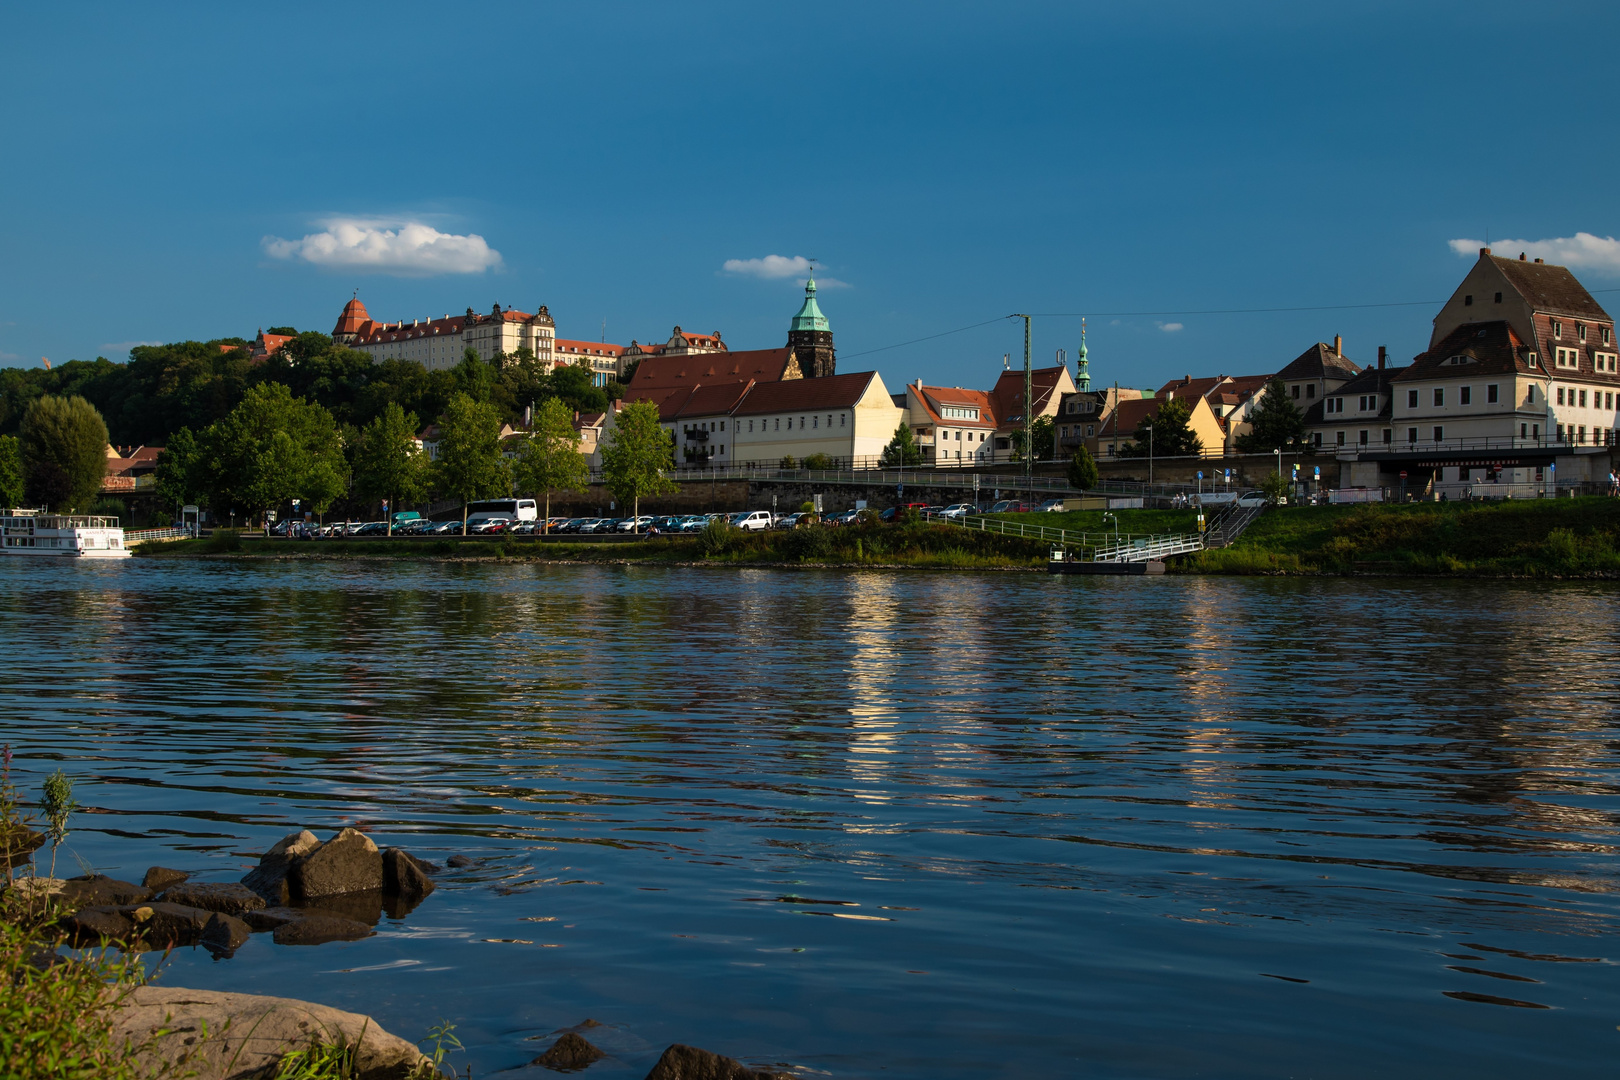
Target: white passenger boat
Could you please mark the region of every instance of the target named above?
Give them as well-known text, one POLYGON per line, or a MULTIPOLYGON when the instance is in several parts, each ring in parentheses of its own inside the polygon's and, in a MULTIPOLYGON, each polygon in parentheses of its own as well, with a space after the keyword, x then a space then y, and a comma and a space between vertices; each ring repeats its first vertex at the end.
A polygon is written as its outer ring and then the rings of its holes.
POLYGON ((78 558, 123 558, 131 555, 124 542, 124 534, 117 518, 110 517, 49 514, 34 510, 13 509, 0 511, 0 533, 3 537, 0 555, 73 557, 78 558))

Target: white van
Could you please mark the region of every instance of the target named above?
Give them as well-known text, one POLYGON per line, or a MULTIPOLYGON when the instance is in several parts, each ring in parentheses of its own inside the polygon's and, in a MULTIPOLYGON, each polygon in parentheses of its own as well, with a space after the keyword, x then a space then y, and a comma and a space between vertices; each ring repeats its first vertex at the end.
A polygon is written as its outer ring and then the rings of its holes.
POLYGON ((759 510, 751 512, 744 512, 733 516, 732 523, 734 527, 748 531, 764 531, 771 528, 772 516, 769 511, 759 510))
POLYGON ((510 498, 469 503, 467 510, 467 522, 469 527, 482 521, 498 518, 503 518, 513 521, 537 521, 538 515, 536 500, 531 499, 510 498))

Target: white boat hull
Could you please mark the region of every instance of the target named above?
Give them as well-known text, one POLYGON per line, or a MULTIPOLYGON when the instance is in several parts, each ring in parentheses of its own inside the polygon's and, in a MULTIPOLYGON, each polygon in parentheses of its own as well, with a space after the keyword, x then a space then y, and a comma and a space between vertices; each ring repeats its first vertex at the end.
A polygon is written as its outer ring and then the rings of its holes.
POLYGON ((0 555, 26 557, 114 559, 131 557, 124 541, 124 535, 115 518, 68 515, 52 515, 29 511, 0 511, 0 555))

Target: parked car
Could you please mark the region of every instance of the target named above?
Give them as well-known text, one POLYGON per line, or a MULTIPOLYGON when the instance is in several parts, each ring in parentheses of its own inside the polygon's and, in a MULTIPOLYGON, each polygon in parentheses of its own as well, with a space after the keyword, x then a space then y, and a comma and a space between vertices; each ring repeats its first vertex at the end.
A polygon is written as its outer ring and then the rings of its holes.
POLYGON ((512 519, 503 517, 491 517, 469 525, 469 533, 481 535, 504 533, 512 523, 512 519))
POLYGON ((635 517, 625 518, 616 523, 615 529, 619 532, 647 531, 649 525, 653 522, 654 518, 648 514, 635 517))
POLYGON ((1065 500, 1061 498, 1049 498, 1041 503, 1038 509, 1041 512, 1063 512, 1065 509, 1065 500))
POLYGON ((1247 507, 1254 507, 1268 505, 1269 497, 1264 492, 1257 490, 1250 490, 1240 494, 1236 501, 1238 506, 1247 507))
POLYGON ((946 506, 940 511, 940 516, 952 520, 959 520, 977 512, 977 508, 973 504, 967 503, 958 503, 946 506))
POLYGON ((525 535, 532 534, 541 523, 537 521, 519 521, 512 524, 507 531, 512 534, 525 535))
POLYGON ((698 532, 707 526, 709 518, 703 515, 687 515, 681 519, 679 532, 698 532))
POLYGON ((361 525, 350 534, 357 536, 369 536, 386 535, 388 527, 387 523, 379 521, 365 523, 361 525))
POLYGON ((853 509, 825 518, 825 523, 831 526, 843 527, 858 523, 860 511, 853 509))
POLYGON ((734 527, 746 531, 764 531, 772 527, 772 516, 770 511, 760 510, 742 512, 732 515, 731 522, 734 527))
POLYGON ((1006 513, 1028 513, 1033 511, 1033 507, 1029 503, 1016 500, 1002 500, 993 504, 989 512, 993 514, 1006 513))

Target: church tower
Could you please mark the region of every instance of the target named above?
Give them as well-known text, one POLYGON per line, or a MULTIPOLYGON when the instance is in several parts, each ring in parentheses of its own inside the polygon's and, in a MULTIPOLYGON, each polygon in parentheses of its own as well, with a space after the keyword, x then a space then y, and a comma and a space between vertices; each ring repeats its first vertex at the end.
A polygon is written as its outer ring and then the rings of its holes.
POLYGON ((822 313, 816 301, 816 286, 812 275, 805 284, 805 299, 799 311, 792 320, 788 337, 788 347, 795 352, 799 366, 805 378, 825 377, 835 375, 835 350, 828 320, 822 313))
POLYGON ((1077 354, 1077 369, 1075 378, 1077 389, 1081 392, 1088 392, 1090 387, 1088 356, 1088 351, 1086 343, 1086 329, 1085 322, 1083 318, 1081 342, 1077 354))

